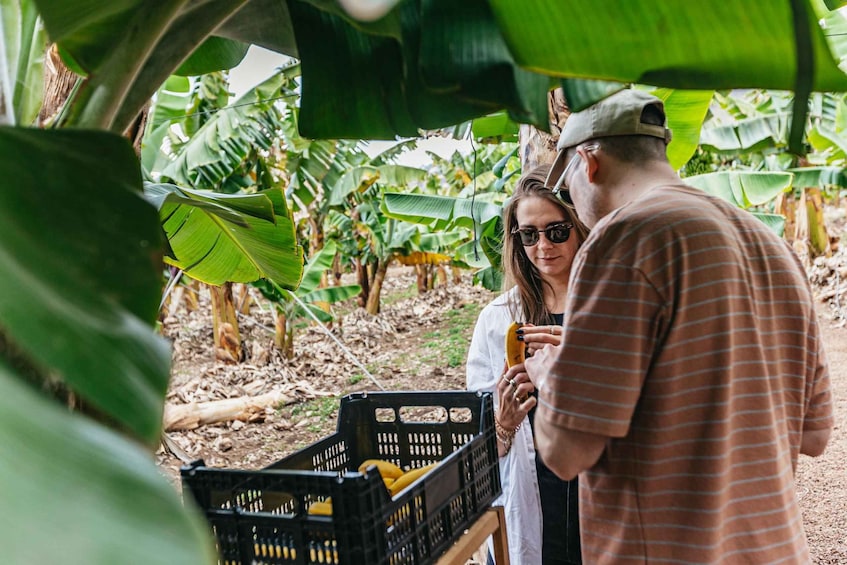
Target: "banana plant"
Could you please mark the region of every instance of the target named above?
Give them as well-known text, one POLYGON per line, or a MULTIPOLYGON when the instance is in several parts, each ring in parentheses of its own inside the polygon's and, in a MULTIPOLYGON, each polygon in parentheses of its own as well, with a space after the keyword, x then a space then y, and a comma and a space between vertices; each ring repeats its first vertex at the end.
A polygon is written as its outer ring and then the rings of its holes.
POLYGON ((177 106, 186 99, 179 95, 184 83, 170 79, 153 109, 149 139, 144 149, 148 164, 161 168, 151 170, 149 174, 187 188, 181 191, 173 184, 151 188, 161 195, 160 215, 173 253, 170 263, 180 268, 189 276, 208 284, 212 302, 213 328, 216 356, 229 362, 238 362, 242 356, 241 336, 233 299, 232 282, 251 282, 264 276, 283 288, 296 289, 302 269, 302 250, 296 240, 292 215, 280 189, 281 175, 275 174, 277 141, 286 112, 277 107, 277 100, 297 98, 291 87, 299 69, 294 65, 273 75, 228 106, 228 82, 222 73, 207 74, 196 81, 196 94, 188 97, 190 105, 177 106), (163 129, 168 133, 168 152, 163 151, 163 129), (237 217, 233 224, 233 208, 250 215, 237 217), (192 209, 195 203, 204 205, 199 210, 192 209))
POLYGON ((304 317, 314 318, 323 323, 330 323, 334 319, 330 311, 331 305, 344 301, 359 294, 361 290, 360 285, 347 285, 320 287, 325 273, 332 267, 337 251, 335 242, 330 241, 315 255, 309 259, 304 268, 304 277, 295 291, 283 289, 266 278, 252 283, 264 296, 272 302, 276 311, 276 324, 275 345, 287 359, 294 356, 294 343, 293 339, 295 324, 304 317))
POLYGON ((366 200, 358 205, 350 217, 333 210, 328 219, 330 237, 340 242, 347 242, 341 248, 353 262, 362 292, 360 303, 368 313, 375 314, 379 313, 382 286, 389 264, 396 254, 403 254, 411 242, 420 236, 416 226, 394 220, 381 214, 378 207, 378 201, 366 200))
POLYGON ((387 156, 377 156, 368 163, 347 170, 332 186, 326 197, 329 212, 322 228, 327 237, 337 240, 343 259, 352 264, 362 291, 359 302, 362 307, 374 314, 379 311, 381 287, 390 261, 394 254, 406 247, 411 239, 418 236, 412 226, 398 224, 392 221, 386 222, 379 212, 379 201, 387 187, 413 187, 425 184, 429 177, 427 171, 417 168, 386 163, 387 156))

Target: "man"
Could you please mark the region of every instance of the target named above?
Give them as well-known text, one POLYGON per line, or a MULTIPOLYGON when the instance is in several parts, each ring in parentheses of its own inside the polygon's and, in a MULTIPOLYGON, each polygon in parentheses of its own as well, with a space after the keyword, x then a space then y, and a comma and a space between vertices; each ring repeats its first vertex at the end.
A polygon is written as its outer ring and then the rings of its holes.
POLYGON ((667 162, 666 147, 671 138, 660 99, 628 88, 568 118, 548 185, 571 198, 581 219, 593 229, 574 261, 566 307, 563 344, 546 347, 526 362, 526 371, 540 391, 536 420, 538 449, 546 464, 565 480, 580 474, 580 502, 583 561, 587 563, 808 563, 810 559, 795 490, 794 473, 799 453, 816 456, 824 451, 833 422, 828 371, 806 274, 787 244, 754 217, 728 203, 685 185, 667 162))

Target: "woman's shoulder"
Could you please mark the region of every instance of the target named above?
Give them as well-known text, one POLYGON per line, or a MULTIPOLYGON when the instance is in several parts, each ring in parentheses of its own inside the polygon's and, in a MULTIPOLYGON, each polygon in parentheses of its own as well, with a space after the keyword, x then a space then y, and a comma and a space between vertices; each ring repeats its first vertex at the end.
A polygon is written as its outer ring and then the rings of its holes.
POLYGON ((481 315, 485 315, 489 316, 497 314, 503 311, 509 312, 510 308, 515 308, 518 303, 518 295, 516 287, 513 287, 501 293, 488 303, 482 310, 481 315))
POLYGON ((519 302, 517 286, 500 293, 483 308, 483 310, 498 310, 502 308, 507 308, 511 305, 515 305, 519 302))

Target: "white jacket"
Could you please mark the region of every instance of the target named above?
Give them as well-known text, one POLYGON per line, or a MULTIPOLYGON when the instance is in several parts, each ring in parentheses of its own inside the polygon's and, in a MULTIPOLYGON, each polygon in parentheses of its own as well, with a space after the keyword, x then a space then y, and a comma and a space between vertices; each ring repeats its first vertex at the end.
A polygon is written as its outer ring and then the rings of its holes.
MULTIPOLYGON (((510 558, 511 563, 523 565, 542 565, 542 515, 535 460, 535 450, 529 419, 525 418, 515 437, 512 447, 508 454, 499 460, 502 494, 493 504, 504 506, 510 558)), ((495 385, 505 369, 505 333, 513 318, 507 303, 508 297, 517 295, 514 288, 497 297, 482 310, 477 321, 467 359, 467 388, 472 391, 486 391, 493 392, 495 411, 499 403, 495 385)))

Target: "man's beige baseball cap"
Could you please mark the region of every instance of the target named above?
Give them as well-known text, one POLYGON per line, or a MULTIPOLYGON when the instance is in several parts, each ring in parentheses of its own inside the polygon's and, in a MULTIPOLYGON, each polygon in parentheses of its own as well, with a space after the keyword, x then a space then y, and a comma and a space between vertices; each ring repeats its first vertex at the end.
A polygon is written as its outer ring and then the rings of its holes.
POLYGON ((607 97, 582 111, 571 114, 566 121, 557 144, 558 154, 547 178, 546 186, 553 187, 561 184, 561 177, 567 164, 565 158, 568 149, 589 140, 605 137, 627 135, 645 135, 664 139, 666 144, 671 141, 671 130, 667 128, 666 118, 663 125, 643 123, 642 118, 645 107, 655 106, 664 118, 664 108, 662 100, 641 90, 625 89, 607 97))

